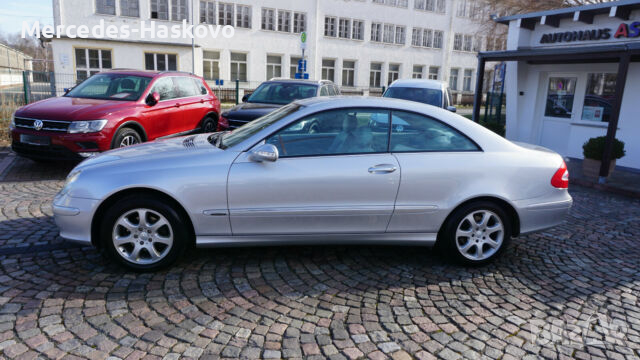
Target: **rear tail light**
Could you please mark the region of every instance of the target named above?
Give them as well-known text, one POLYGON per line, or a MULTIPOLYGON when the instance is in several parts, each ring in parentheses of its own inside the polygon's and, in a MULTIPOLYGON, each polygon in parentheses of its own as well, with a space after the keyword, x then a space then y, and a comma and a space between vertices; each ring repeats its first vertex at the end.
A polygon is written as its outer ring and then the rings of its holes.
POLYGON ((224 131, 228 129, 229 128, 229 124, 228 119, 222 116, 220 116, 217 127, 217 131, 224 131))
POLYGON ((569 172, 567 168, 566 164, 563 160, 561 167, 556 171, 551 180, 551 185, 556 188, 561 189, 567 189, 569 186, 569 172))

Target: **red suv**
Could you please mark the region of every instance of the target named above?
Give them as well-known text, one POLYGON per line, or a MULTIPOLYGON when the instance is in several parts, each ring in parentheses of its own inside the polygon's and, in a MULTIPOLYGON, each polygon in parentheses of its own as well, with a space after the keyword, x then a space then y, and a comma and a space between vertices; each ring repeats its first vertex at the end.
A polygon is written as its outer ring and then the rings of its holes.
POLYGON ((202 78, 189 74, 177 72, 110 71, 96 74, 67 92, 63 97, 46 99, 24 106, 15 112, 11 126, 12 148, 19 155, 36 160, 65 160, 82 159, 95 153, 165 137, 184 135, 194 132, 216 132, 220 108, 220 102, 202 78))

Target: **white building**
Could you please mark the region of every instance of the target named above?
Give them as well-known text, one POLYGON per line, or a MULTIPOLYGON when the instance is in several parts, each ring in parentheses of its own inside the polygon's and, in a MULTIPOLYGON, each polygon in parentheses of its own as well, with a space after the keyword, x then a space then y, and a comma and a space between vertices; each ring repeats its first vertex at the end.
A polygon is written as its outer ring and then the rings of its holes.
POLYGON ((140 34, 133 34, 127 40, 73 39, 66 37, 52 40, 56 72, 73 73, 79 79, 98 71, 110 68, 122 68, 193 71, 209 80, 222 79, 226 81, 240 79, 244 86, 253 86, 272 77, 293 77, 301 55, 300 32, 306 31, 308 35, 306 54, 310 79, 330 79, 348 91, 350 87, 363 89, 384 87, 395 79, 417 77, 438 79, 450 82, 452 88, 460 92, 472 93, 475 80, 476 52, 482 49, 492 49, 502 46, 502 41, 479 35, 477 19, 489 17, 471 0, 225 0, 54 0, 55 25, 98 25, 102 19, 108 25, 139 27, 140 22, 153 20, 168 26, 179 24, 184 19, 190 21, 192 6, 196 23, 230 25, 235 27, 235 36, 229 39, 223 37, 196 39, 193 61, 191 39, 171 40, 143 39, 140 34))
MULTIPOLYGON (((573 158, 583 158, 583 145, 589 138, 602 136, 615 137, 626 143, 626 155, 616 163, 621 166, 640 169, 640 123, 637 116, 640 103, 640 35, 640 0, 624 0, 599 4, 505 17, 496 21, 509 25, 507 51, 481 53, 478 61, 507 61, 506 83, 507 105, 507 138, 541 145, 573 158)), ((607 174, 603 167, 601 175, 607 174)))

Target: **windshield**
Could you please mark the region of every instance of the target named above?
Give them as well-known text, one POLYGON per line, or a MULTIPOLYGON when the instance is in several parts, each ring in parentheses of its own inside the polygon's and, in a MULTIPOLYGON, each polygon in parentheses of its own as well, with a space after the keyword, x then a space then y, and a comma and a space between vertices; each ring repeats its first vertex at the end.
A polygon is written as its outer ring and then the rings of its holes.
POLYGON ((75 87, 64 96, 68 97, 93 99, 114 100, 135 101, 139 99, 153 78, 123 74, 98 74, 91 77, 75 87))
POLYGON ((246 124, 238 128, 231 132, 224 134, 217 142, 217 144, 222 150, 235 145, 245 140, 283 118, 299 110, 302 106, 298 104, 290 104, 279 109, 246 124))
POLYGON ((259 103, 280 104, 284 105, 299 99, 314 97, 317 91, 317 86, 315 85, 294 83, 264 83, 253 92, 248 99, 247 102, 259 103))
POLYGON ((385 92, 384 97, 401 99, 419 102, 440 107, 442 107, 442 91, 435 89, 420 88, 402 87, 391 87, 385 92))

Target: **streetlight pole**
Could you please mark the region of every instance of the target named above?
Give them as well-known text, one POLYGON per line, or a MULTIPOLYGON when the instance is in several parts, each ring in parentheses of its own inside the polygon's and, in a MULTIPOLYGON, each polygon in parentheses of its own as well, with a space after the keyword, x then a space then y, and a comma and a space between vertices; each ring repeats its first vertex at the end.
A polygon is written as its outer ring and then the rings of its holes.
MULTIPOLYGON (((195 33, 192 39, 192 74, 196 75, 195 74, 195 33)), ((192 0, 191 3, 191 22, 195 30, 194 13, 194 1, 192 0)))

